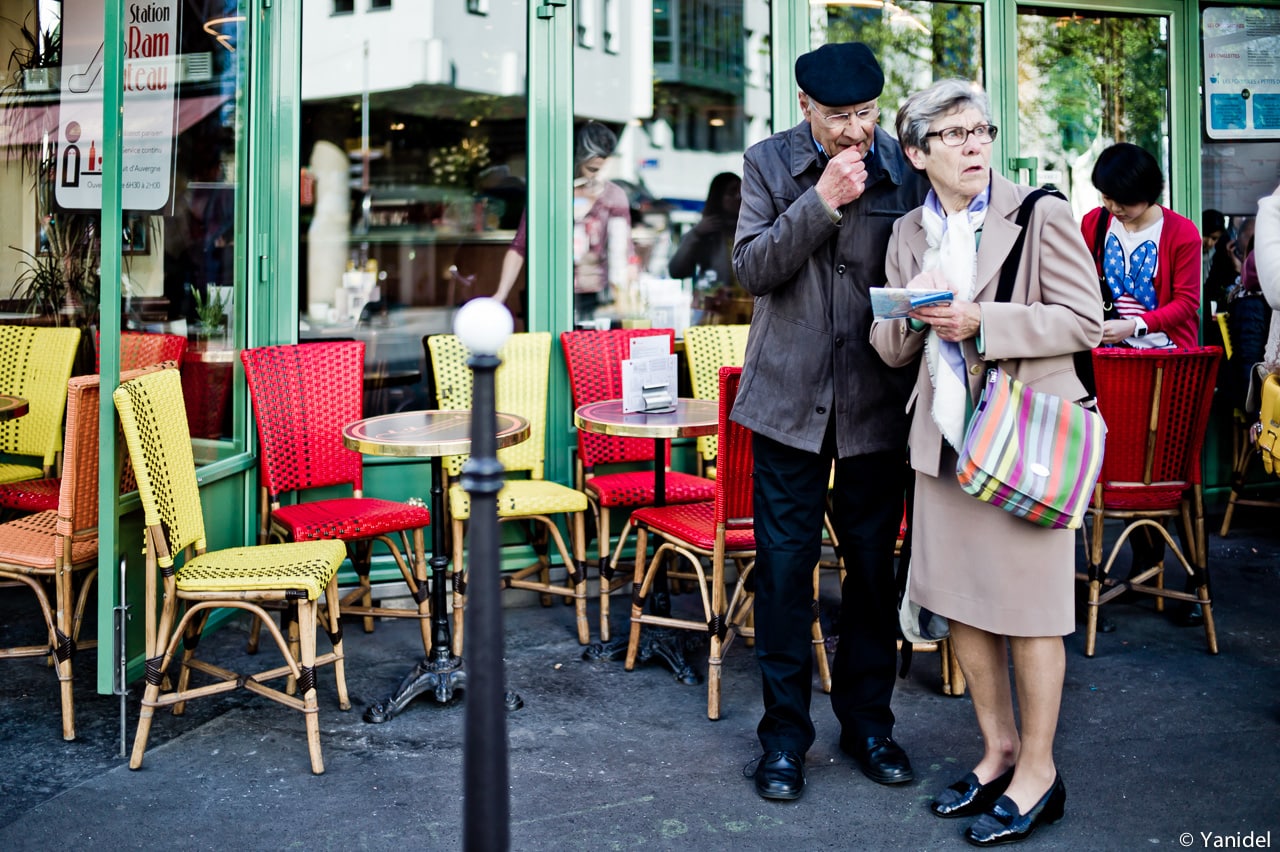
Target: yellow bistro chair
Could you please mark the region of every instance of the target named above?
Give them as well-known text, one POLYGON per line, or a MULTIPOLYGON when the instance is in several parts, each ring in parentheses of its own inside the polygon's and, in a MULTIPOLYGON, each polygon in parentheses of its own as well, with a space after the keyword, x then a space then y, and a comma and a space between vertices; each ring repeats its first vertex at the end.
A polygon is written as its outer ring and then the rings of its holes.
POLYGON ((21 418, 0 422, 0 453, 28 458, 6 463, 0 461, 0 483, 25 481, 53 475, 62 445, 67 389, 80 339, 80 330, 75 328, 50 328, 0 325, 0 393, 16 395, 28 400, 29 412, 21 418))
MULTIPOLYGON (((744 363, 747 340, 750 326, 745 324, 701 325, 687 328, 684 334, 685 351, 690 375, 692 396, 696 398, 717 401, 719 393, 719 369, 725 366, 741 367, 744 363)), ((696 442, 699 470, 699 474, 714 477, 717 452, 717 435, 698 436, 696 442)))
POLYGON ((336 574, 347 554, 342 542, 329 540, 237 547, 208 552, 179 372, 169 368, 124 383, 112 394, 138 483, 146 527, 146 686, 130 764, 133 770, 141 766, 155 708, 169 705, 180 716, 186 701, 242 687, 304 713, 312 772, 322 774, 324 769, 320 746, 315 667, 333 664, 341 709, 350 708, 345 681, 336 574), (273 636, 284 657, 285 665, 264 672, 243 675, 195 658, 196 646, 211 610, 224 607, 244 610, 257 616, 273 636), (262 603, 282 604, 296 610, 300 649, 296 653, 264 610, 262 603), (318 657, 316 651, 317 614, 322 593, 327 598, 328 632, 334 651, 318 657), (165 673, 181 642, 184 648, 176 688, 161 696, 165 673), (286 676, 297 684, 298 697, 266 685, 267 681, 286 676), (163 605, 156 625, 156 571, 163 577, 163 605), (212 685, 189 686, 192 671, 212 677, 212 685), (186 556, 181 565, 174 564, 176 554, 186 556))
MULTIPOLYGON (((553 595, 574 601, 578 639, 584 645, 590 642, 586 608, 585 515, 589 505, 585 493, 544 479, 546 411, 552 337, 548 332, 513 333, 499 353, 502 363, 495 375, 496 410, 524 417, 531 426, 528 440, 497 451, 508 478, 496 498, 499 522, 519 520, 531 522, 536 532, 532 542, 538 561, 502 576, 502 587, 539 591, 546 606, 553 595), (547 537, 554 541, 567 570, 564 584, 553 583, 547 537), (573 552, 569 551, 552 516, 563 515, 570 526, 573 552), (513 473, 528 478, 512 478, 513 473)), ((470 409, 472 402, 472 372, 466 363, 471 353, 454 334, 429 335, 425 340, 433 375, 439 409, 470 409)), ((464 525, 470 515, 470 497, 457 481, 467 455, 445 457, 443 466, 450 481, 448 504, 452 527, 454 578, 454 651, 461 656, 466 578, 463 566, 464 525)))

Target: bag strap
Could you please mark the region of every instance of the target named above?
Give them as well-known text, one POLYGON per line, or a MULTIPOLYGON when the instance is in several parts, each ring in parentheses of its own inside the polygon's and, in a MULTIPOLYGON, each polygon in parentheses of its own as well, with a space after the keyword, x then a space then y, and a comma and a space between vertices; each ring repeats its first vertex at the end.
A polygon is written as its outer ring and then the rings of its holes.
MULTIPOLYGON (((1020 229, 1014 244, 1002 267, 995 301, 1004 302, 1010 301, 1023 253, 1027 228, 1035 204, 1043 197, 1050 196, 1065 200, 1065 196, 1055 188, 1041 187, 1028 194, 1022 201, 1015 222, 1020 229)), ((1096 384, 1094 375, 1091 349, 1073 353, 1073 362, 1077 376, 1086 390, 1085 401, 1096 397, 1096 384)), ((994 368, 994 363, 988 362, 988 369, 994 368)))
POLYGON ((1093 253, 1104 310, 1104 318, 1109 320, 1120 319, 1119 314, 1114 302, 1114 297, 1103 270, 1105 245, 1106 236, 1109 230, 1111 215, 1105 208, 1099 208, 1100 214, 1097 219, 1093 248, 1093 253))

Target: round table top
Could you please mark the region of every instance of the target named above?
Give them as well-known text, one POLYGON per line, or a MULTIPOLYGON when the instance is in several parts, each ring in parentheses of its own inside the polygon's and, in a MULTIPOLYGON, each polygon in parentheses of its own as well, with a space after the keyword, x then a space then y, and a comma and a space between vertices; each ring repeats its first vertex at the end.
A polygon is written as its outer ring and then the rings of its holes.
MULTIPOLYGON (((400 412, 362 419, 346 426, 343 431, 344 445, 365 454, 402 457, 434 457, 467 453, 470 448, 471 411, 467 410, 429 410, 400 412)), ((497 412, 497 448, 502 448, 522 442, 530 436, 530 426, 527 420, 516 415, 497 412)))
POLYGON ((623 402, 619 399, 585 404, 577 408, 574 415, 575 426, 584 431, 618 436, 664 439, 701 436, 715 433, 718 425, 719 405, 717 401, 687 398, 679 398, 673 411, 657 413, 653 412, 623 412, 623 402))
POLYGON ((0 394, 0 420, 7 420, 19 418, 28 413, 28 401, 22 397, 6 394, 0 394))

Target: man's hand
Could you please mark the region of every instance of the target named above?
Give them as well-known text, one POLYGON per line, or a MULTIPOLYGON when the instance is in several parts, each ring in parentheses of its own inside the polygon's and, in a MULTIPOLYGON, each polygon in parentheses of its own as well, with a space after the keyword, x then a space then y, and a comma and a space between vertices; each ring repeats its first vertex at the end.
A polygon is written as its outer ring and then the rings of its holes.
POLYGON ((849 147, 839 153, 829 161, 815 188, 822 199, 834 210, 857 199, 863 194, 867 177, 866 169, 861 152, 855 147, 849 147))

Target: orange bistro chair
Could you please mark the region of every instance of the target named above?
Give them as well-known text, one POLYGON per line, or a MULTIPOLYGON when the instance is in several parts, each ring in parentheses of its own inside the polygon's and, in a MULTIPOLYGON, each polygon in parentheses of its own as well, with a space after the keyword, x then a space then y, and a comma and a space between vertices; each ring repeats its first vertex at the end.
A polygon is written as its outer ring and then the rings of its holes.
POLYGON ((1089 584, 1086 656, 1094 656, 1099 607, 1129 590, 1156 596, 1159 610, 1165 597, 1201 604, 1210 653, 1218 653, 1209 589, 1200 462, 1222 349, 1216 346, 1192 349, 1144 350, 1101 348, 1093 351, 1098 407, 1106 420, 1107 432, 1103 467, 1088 514, 1087 534, 1087 572, 1079 576, 1089 584), (1157 536, 1194 582, 1195 593, 1165 589, 1163 561, 1122 581, 1112 581, 1108 575, 1127 538, 1139 531, 1157 536), (1124 526, 1104 559, 1104 523, 1118 519, 1124 526), (1170 519, 1180 519, 1189 549, 1185 554, 1164 526, 1170 519))
MULTIPOLYGON (((123 331, 121 335, 120 367, 121 373, 167 362, 180 363, 187 344, 187 338, 172 334, 157 334, 123 331)), ((0 512, 15 515, 54 510, 58 509, 61 487, 60 478, 55 476, 10 483, 0 483, 0 512)), ((100 332, 94 332, 95 371, 100 373, 100 332)))
POLYGON ((145 520, 146 596, 146 684, 130 765, 133 770, 141 767, 155 708, 169 706, 180 716, 189 700, 243 688, 303 713, 313 774, 324 773, 319 734, 316 667, 333 664, 340 708, 350 708, 345 679, 337 575, 347 553, 344 544, 336 539, 228 548, 208 552, 201 502, 178 370, 166 369, 122 383, 113 394, 137 482, 145 520), (222 608, 241 609, 256 616, 267 628, 284 657, 284 666, 253 674, 241 674, 195 657, 200 637, 211 610, 222 608), (299 633, 296 653, 269 616, 263 605, 287 607, 299 633), (316 638, 321 594, 328 602, 325 629, 333 645, 332 653, 317 655, 316 638), (165 676, 175 654, 181 657, 176 684, 165 676), (198 686, 190 684, 193 672, 214 682, 198 686), (157 577, 164 588, 157 622, 157 577), (284 688, 272 688, 268 682, 287 676, 284 688), (295 683, 298 695, 290 694, 289 685, 295 683))
POLYGON ((423 528, 431 523, 430 511, 424 506, 363 496, 363 457, 343 444, 342 428, 362 417, 364 346, 359 340, 250 348, 240 352, 252 398, 260 447, 261 511, 260 544, 272 540, 301 542, 335 538, 347 545, 360 585, 341 600, 344 612, 365 615, 364 630, 371 633, 375 616, 418 618, 425 651, 430 652, 431 635, 423 528), (369 575, 373 542, 383 543, 392 555, 417 606, 413 609, 374 607, 369 575), (284 506, 280 499, 291 492, 335 486, 352 488, 351 496, 309 500, 284 506))
MULTIPOLYGON (((74 377, 68 383, 67 421, 64 469, 57 508, 36 513, 0 525, 0 580, 24 584, 34 593, 44 619, 49 641, 42 645, 0 649, 0 657, 51 657, 60 684, 63 737, 69 741, 76 738, 73 696, 73 655, 78 649, 96 647, 96 640, 77 645, 89 591, 96 575, 98 550, 99 424, 99 381, 97 375, 74 377)), ((122 375, 122 380, 139 376, 147 371, 134 371, 122 375)))
MULTIPOLYGON (((608 611, 610 594, 630 581, 630 577, 615 574, 631 525, 625 525, 610 559, 611 510, 628 511, 637 507, 654 505, 655 497, 654 473, 651 469, 620 472, 604 472, 597 468, 625 463, 654 463, 654 441, 646 438, 632 438, 586 432, 578 430, 577 478, 580 489, 586 494, 595 514, 600 563, 601 641, 610 639, 608 611)), ((620 361, 629 358, 632 338, 664 334, 673 344, 675 331, 668 329, 616 329, 596 331, 587 330, 562 332, 560 336, 575 409, 588 403, 620 398, 622 394, 620 361)), ((680 472, 668 472, 665 479, 666 501, 671 504, 707 501, 714 498, 715 486, 709 479, 680 472)), ((661 463, 670 467, 670 445, 661 463)))

